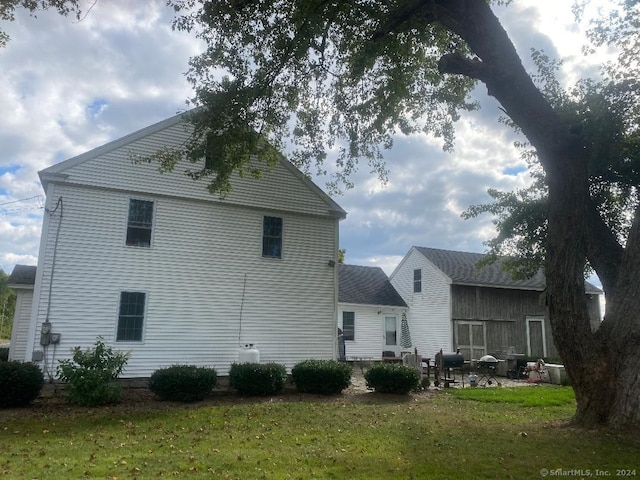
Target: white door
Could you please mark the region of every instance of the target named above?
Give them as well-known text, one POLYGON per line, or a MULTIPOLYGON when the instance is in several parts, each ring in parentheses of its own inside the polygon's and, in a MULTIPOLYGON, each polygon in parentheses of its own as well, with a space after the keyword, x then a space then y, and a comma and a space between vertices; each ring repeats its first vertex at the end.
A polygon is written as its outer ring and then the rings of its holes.
POLYGON ((398 318, 397 316, 389 315, 384 317, 384 342, 383 351, 393 351, 395 356, 399 356, 400 354, 399 337, 400 339, 400 328, 398 318))

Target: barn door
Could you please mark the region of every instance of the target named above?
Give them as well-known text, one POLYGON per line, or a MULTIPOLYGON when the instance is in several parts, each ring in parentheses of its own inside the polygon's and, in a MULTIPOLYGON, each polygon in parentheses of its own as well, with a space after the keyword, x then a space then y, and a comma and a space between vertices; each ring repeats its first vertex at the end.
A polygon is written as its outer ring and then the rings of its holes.
POLYGON ((454 336, 455 334, 454 343, 466 360, 477 359, 481 358, 486 352, 485 331, 483 322, 457 321, 455 323, 454 336))
POLYGON ((544 325, 544 317, 527 317, 526 321, 527 325, 527 355, 531 357, 540 357, 538 358, 546 357, 547 352, 546 349, 545 330, 544 325))

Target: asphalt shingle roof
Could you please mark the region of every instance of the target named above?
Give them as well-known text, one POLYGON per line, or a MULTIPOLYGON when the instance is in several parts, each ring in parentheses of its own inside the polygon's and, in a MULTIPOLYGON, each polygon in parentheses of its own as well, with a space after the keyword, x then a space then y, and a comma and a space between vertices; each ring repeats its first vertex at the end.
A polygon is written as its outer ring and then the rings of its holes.
POLYGON ((383 305, 407 307, 406 303, 392 285, 387 276, 381 268, 377 267, 373 267, 339 264, 339 302, 370 305, 383 305))
POLYGON ((36 266, 19 265, 18 263, 14 268, 8 279, 8 285, 35 285, 36 270, 36 266))
MULTIPOLYGON (((414 247, 452 280, 453 284, 464 285, 473 285, 543 291, 545 287, 545 278, 541 269, 532 278, 520 280, 513 279, 510 274, 503 270, 500 260, 480 268, 476 264, 485 256, 484 254, 454 251, 422 247, 414 247)), ((602 293, 601 290, 589 283, 585 282, 586 293, 602 293)))

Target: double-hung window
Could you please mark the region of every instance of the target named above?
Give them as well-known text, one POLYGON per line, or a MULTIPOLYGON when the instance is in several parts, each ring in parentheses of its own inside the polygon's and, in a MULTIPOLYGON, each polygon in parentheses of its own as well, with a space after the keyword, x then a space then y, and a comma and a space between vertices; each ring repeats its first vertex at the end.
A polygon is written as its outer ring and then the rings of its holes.
POLYGON ((283 218, 279 217, 264 216, 263 221, 263 233, 262 256, 272 258, 281 258, 282 256, 283 218))
POLYGON ((146 294, 143 292, 121 292, 116 341, 142 341, 146 294))
POLYGON ((420 269, 415 269, 413 273, 414 273, 414 277, 413 288, 414 293, 420 293, 422 290, 422 270, 420 269))
POLYGON ((343 337, 345 341, 349 340, 354 342, 355 338, 355 312, 344 311, 342 315, 342 325, 343 337))
POLYGON ((134 199, 130 199, 128 217, 126 245, 131 246, 150 247, 152 230, 154 202, 150 201, 134 199))

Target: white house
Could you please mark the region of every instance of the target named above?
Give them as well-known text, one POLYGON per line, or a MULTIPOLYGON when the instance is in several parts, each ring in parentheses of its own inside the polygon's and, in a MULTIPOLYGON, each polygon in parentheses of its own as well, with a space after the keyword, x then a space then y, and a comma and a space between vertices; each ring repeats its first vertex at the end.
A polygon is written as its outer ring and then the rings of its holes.
MULTIPOLYGON (((533 357, 557 357, 557 352, 552 338, 547 309, 542 295, 545 288, 545 278, 541 271, 530 279, 514 280, 502 267, 499 261, 479 269, 478 262, 483 258, 482 254, 446 250, 413 246, 390 276, 390 281, 408 305, 410 310, 410 326, 412 339, 422 356, 432 357, 441 349, 448 351, 460 350, 466 360, 477 359, 484 355, 512 350, 517 353, 533 357)), ((599 302, 600 290, 585 281, 585 293, 588 298, 592 324, 592 328, 597 329, 600 319, 599 302)))
POLYGON ((285 159, 261 179, 233 177, 233 190, 224 200, 207 192, 206 181, 194 181, 182 172, 192 164, 178 164, 172 173, 160 173, 155 164, 134 164, 131 154, 146 154, 185 142, 189 129, 181 114, 39 172, 46 195, 46 207, 28 327, 12 344, 11 358, 39 362, 47 373, 52 373, 59 360, 70 357, 72 347, 91 347, 99 336, 114 349, 132 352, 123 377, 148 377, 155 369, 179 363, 215 367, 223 376, 238 356, 240 346, 251 343, 258 348, 262 362, 277 361, 290 367, 307 357, 333 359, 336 354, 338 275, 337 262, 339 222, 347 213, 285 159))
POLYGON ((406 303, 390 283, 388 277, 381 268, 340 264, 339 269, 339 308, 338 323, 343 332, 347 359, 362 358, 381 360, 383 352, 393 352, 396 357, 400 354, 401 325, 402 315, 407 313, 408 308, 406 303))
POLYGON ((32 308, 33 294, 36 272, 36 266, 16 265, 9 277, 8 282, 8 286, 16 291, 16 305, 14 315, 9 354, 9 360, 23 360, 28 357, 26 353, 26 348, 29 325, 32 308))

